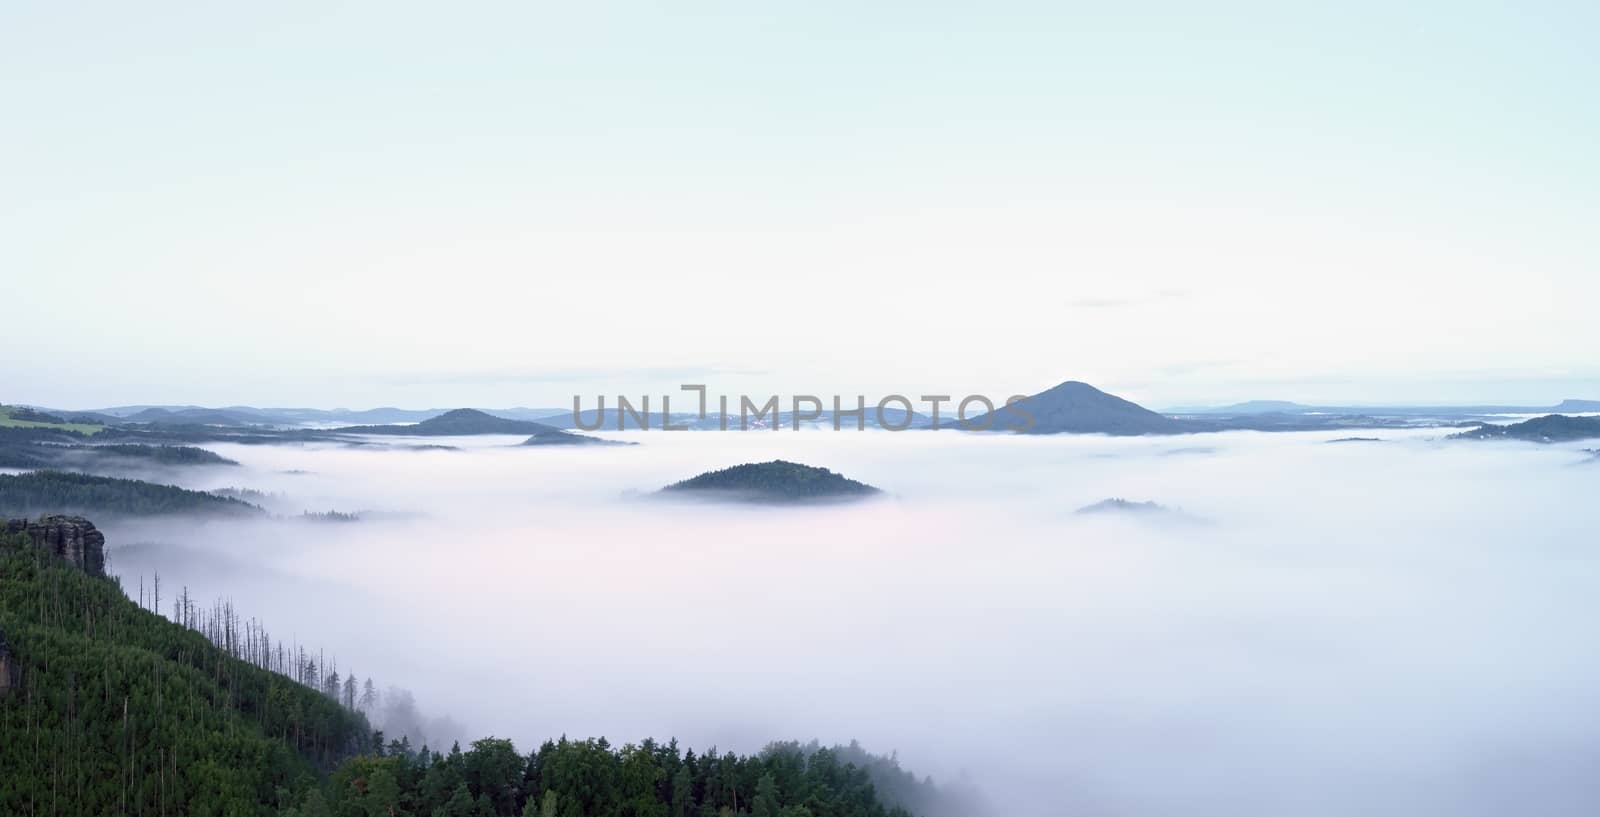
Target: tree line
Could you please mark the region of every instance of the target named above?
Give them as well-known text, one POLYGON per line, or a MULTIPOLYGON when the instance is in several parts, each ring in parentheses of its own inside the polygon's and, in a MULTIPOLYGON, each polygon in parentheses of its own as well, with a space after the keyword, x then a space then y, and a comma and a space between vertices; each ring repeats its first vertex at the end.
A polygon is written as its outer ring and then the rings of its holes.
POLYGON ((255 505, 229 497, 137 480, 59 471, 42 470, 18 475, 0 475, 0 513, 27 515, 47 511, 95 512, 123 515, 153 515, 173 513, 214 513, 237 516, 262 515, 264 511, 255 505))
POLYGON ((20 670, 20 684, 0 700, 0 815, 272 815, 280 792, 303 792, 317 780, 319 771, 372 748, 374 736, 366 718, 283 674, 263 668, 216 646, 210 638, 134 604, 114 581, 90 577, 30 544, 26 535, 0 536, 0 629, 20 670))
MULTIPOLYGON (((115 580, 93 578, 31 545, 26 535, 0 535, 0 632, 20 670, 20 686, 0 698, 0 815, 132 815, 210 817, 867 817, 910 817, 919 784, 890 761, 860 751, 776 743, 757 755, 680 750, 676 742, 613 745, 603 739, 548 741, 524 756, 507 739, 487 738, 442 752, 373 730, 368 716, 381 700, 376 685, 297 645, 284 645, 256 619, 245 619, 228 600, 199 605, 184 588, 171 602, 171 620, 162 615, 159 577, 132 599, 115 580), (894 800, 882 798, 874 781, 885 783, 894 800)), ((918 817, 941 817, 919 808, 918 817)))
POLYGON ((884 805, 866 768, 842 761, 833 749, 817 748, 809 751, 795 744, 776 744, 755 755, 680 750, 675 740, 665 744, 649 740, 616 748, 604 739, 573 740, 563 737, 522 756, 508 739, 486 738, 473 742, 467 752, 454 745, 448 753, 412 749, 403 740, 346 762, 322 785, 309 789, 299 802, 283 808, 279 817, 736 817, 912 817, 906 809, 884 805))

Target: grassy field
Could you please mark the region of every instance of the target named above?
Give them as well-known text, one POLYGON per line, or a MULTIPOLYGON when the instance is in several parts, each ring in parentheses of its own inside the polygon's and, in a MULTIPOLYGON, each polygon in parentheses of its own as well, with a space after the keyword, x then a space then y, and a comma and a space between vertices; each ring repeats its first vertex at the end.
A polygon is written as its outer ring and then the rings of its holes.
POLYGON ((102 430, 105 426, 98 424, 70 423, 50 423, 16 419, 12 416, 13 408, 0 405, 0 427, 33 428, 47 428, 92 435, 102 430))

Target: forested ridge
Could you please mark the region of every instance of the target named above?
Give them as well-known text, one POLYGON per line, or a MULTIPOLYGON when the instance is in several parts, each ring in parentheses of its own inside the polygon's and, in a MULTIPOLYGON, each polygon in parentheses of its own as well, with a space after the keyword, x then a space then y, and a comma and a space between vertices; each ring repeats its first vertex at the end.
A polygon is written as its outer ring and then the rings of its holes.
POLYGON ((172 513, 216 513, 239 516, 259 515, 264 513, 259 507, 234 498, 143 481, 58 471, 36 471, 17 475, 0 475, 0 513, 21 516, 48 511, 64 511, 119 515, 152 515, 172 513))
MULTIPOLYGON (((17 670, 16 683, 0 694, 0 815, 280 815, 284 817, 737 817, 911 817, 912 811, 887 804, 873 781, 888 783, 896 803, 932 803, 937 792, 885 759, 851 748, 774 744, 758 755, 681 751, 675 742, 614 745, 602 739, 548 741, 524 756, 507 740, 488 738, 442 752, 373 732, 362 710, 370 709, 376 691, 304 652, 273 641, 258 621, 244 621, 227 602, 197 606, 186 590, 171 599, 171 621, 143 605, 163 609, 158 583, 140 584, 137 604, 113 580, 90 577, 19 536, 0 535, 0 648, 17 670)), ((919 808, 918 817, 963 814, 919 808)))
POLYGON ((1484 423, 1473 429, 1453 435, 1456 439, 1511 439, 1538 442, 1558 442, 1600 438, 1600 417, 1552 414, 1506 425, 1500 425, 1484 423))
POLYGON ((177 445, 158 445, 127 443, 88 445, 73 446, 64 450, 70 454, 112 458, 124 458, 166 465, 238 465, 237 461, 222 457, 208 450, 196 447, 177 445))
POLYGON ((265 815, 314 783, 316 769, 368 749, 372 735, 363 716, 280 673, 264 670, 212 644, 204 634, 172 622, 131 602, 115 582, 86 575, 31 545, 25 536, 0 536, 0 626, 16 669, 16 683, 0 701, 0 766, 6 773, 0 791, 0 815, 265 815))
POLYGON ((147 466, 238 465, 237 461, 222 457, 208 450, 191 446, 164 444, 123 443, 115 444, 87 444, 61 441, 56 434, 49 432, 31 437, 17 429, 0 429, 0 467, 16 468, 72 470, 92 473, 113 472, 147 466))

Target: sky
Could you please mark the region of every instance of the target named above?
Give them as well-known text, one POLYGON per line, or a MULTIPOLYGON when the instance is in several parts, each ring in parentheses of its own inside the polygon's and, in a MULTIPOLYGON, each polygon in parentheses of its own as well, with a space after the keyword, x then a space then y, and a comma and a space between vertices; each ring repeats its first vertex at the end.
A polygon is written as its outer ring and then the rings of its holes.
POLYGON ((1600 210, 1600 60, 1591 44, 1600 9, 1588 3, 1104 4, 1042 3, 471 3, 15 3, 0 12, 0 400, 72 408, 141 403, 444 407, 570 404, 572 394, 660 393, 688 381, 728 393, 1029 393, 1076 378, 1155 406, 1265 399, 1355 402, 1528 402, 1600 396, 1592 311, 1600 293, 1593 225, 1600 210))

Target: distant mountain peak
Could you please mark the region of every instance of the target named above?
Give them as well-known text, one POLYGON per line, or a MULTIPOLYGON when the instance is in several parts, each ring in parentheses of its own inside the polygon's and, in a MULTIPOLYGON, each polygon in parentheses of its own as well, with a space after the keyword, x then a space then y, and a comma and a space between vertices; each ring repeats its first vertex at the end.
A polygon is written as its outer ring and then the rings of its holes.
POLYGON ((379 434, 410 436, 446 436, 496 434, 532 435, 544 444, 555 442, 576 443, 584 441, 599 441, 595 438, 582 437, 539 422, 503 418, 477 409, 459 408, 450 410, 412 425, 379 425, 346 427, 334 430, 339 433, 379 434))
POLYGON ((1600 412, 1600 400, 1569 399, 1565 400, 1553 409, 1557 413, 1577 413, 1600 412))
POLYGON ((436 416, 417 423, 418 426, 443 425, 452 423, 485 421, 490 422, 502 419, 477 409, 467 408, 458 408, 446 411, 436 416))
POLYGON ((969 419, 966 425, 956 424, 952 427, 1039 434, 1062 433, 1100 433, 1116 435, 1169 434, 1181 433, 1189 429, 1183 423, 1111 394, 1083 381, 1068 380, 992 413, 969 419))

